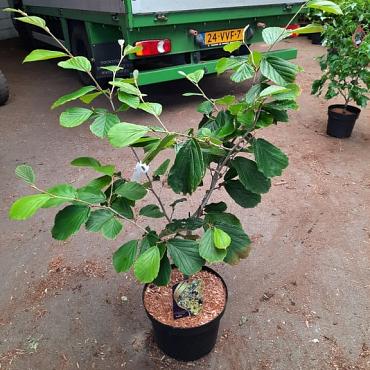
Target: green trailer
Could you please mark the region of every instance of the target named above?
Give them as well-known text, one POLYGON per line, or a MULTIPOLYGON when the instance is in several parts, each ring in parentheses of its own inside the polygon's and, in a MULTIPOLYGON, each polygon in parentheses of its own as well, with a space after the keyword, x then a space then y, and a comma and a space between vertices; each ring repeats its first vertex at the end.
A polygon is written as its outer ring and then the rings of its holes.
MULTIPOLYGON (((217 60, 225 55, 222 46, 232 41, 242 40, 244 26, 249 25, 245 37, 248 45, 261 41, 261 31, 265 26, 285 26, 304 1, 290 0, 164 0, 34 0, 9 0, 10 6, 24 10, 31 15, 37 15, 45 18, 50 29, 74 54, 86 56, 91 60, 95 77, 100 80, 108 78, 109 71, 101 68, 118 62, 120 50, 117 40, 124 39, 126 43, 143 46, 136 55, 131 55, 123 63, 122 76, 129 76, 135 68, 141 71, 139 83, 142 85, 184 78, 177 72, 182 71, 188 73, 201 68, 207 73, 214 73, 217 60)), ((21 38, 29 45, 35 40, 54 45, 55 41, 39 30, 15 21, 15 25, 21 38)), ((286 59, 293 59, 296 55, 296 49, 286 49, 275 52, 286 59)), ((247 48, 242 47, 237 53, 247 54, 247 48)))

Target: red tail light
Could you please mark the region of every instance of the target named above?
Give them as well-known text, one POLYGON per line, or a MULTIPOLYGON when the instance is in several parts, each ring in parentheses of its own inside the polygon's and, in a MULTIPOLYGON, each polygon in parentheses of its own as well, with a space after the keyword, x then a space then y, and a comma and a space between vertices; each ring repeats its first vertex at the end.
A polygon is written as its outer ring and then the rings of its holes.
POLYGON ((165 39, 161 40, 148 40, 137 42, 136 41, 135 46, 140 46, 143 48, 135 54, 138 56, 152 56, 164 54, 169 53, 171 50, 171 41, 168 39, 165 39))
MULTIPOLYGON (((300 28, 300 25, 298 24, 292 24, 288 26, 287 29, 290 30, 294 30, 300 28)), ((297 37, 300 36, 296 33, 292 33, 290 37, 297 37)))

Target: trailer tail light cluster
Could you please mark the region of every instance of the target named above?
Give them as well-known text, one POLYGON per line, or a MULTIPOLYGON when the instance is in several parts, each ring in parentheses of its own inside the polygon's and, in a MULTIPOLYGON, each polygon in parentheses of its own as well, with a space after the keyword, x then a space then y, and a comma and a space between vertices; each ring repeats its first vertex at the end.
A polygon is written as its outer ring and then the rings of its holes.
MULTIPOLYGON (((299 24, 290 24, 292 25, 288 25, 287 28, 288 30, 292 31, 301 27, 300 26, 299 24)), ((290 37, 297 37, 300 36, 296 33, 292 33, 290 37)))
POLYGON ((140 46, 143 48, 135 54, 138 56, 154 56, 169 53, 171 50, 171 41, 168 39, 164 39, 162 40, 148 40, 137 42, 136 41, 135 46, 140 46))

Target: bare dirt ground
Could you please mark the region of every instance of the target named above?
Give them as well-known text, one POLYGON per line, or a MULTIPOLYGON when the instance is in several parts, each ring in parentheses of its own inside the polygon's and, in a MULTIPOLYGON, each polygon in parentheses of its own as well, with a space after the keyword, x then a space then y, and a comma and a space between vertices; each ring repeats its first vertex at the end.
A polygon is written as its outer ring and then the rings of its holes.
MULTIPOLYGON (((111 254, 123 242, 136 236, 138 232, 127 224, 126 232, 118 241, 108 242, 98 235, 83 232, 63 244, 52 239, 49 230, 53 222, 54 210, 41 211, 34 219, 22 223, 10 222, 7 217, 8 208, 15 198, 30 192, 13 174, 16 165, 26 162, 36 169, 41 187, 68 181, 79 183, 90 177, 90 171, 70 168, 69 161, 78 156, 94 156, 106 163, 112 161, 130 175, 135 164, 125 150, 111 150, 109 146, 91 135, 87 126, 69 130, 59 127, 57 112, 47 109, 56 98, 79 87, 73 73, 58 70, 53 62, 20 65, 25 54, 17 40, 0 42, 0 65, 9 80, 12 95, 8 104, 0 109, 1 151, 1 175, 0 320, 0 369, 60 370, 65 369, 221 369, 228 370, 251 369, 341 369, 370 369, 370 110, 363 111, 350 139, 340 140, 325 136, 327 102, 310 96, 310 83, 320 73, 313 57, 323 54, 323 49, 304 38, 287 41, 288 46, 298 46, 299 62, 306 70, 299 78, 303 91, 300 110, 291 114, 291 122, 264 130, 266 137, 284 149, 290 158, 290 166, 281 178, 275 179, 272 189, 257 209, 245 210, 232 205, 255 242, 251 256, 236 267, 215 266, 224 277, 229 287, 229 300, 227 310, 221 325, 219 341, 214 351, 203 359, 193 363, 178 363, 163 355, 153 344, 150 324, 144 313, 141 300, 141 286, 129 275, 117 275, 111 267, 111 254)), ((176 129, 196 126, 201 117, 194 109, 198 101, 194 98, 182 98, 180 94, 192 88, 185 81, 145 88, 151 100, 164 103, 163 119, 176 129)), ((228 93, 242 94, 248 85, 232 86, 226 76, 205 78, 203 86, 213 98, 228 93)), ((128 122, 151 123, 147 115, 131 111, 125 118, 128 122)))

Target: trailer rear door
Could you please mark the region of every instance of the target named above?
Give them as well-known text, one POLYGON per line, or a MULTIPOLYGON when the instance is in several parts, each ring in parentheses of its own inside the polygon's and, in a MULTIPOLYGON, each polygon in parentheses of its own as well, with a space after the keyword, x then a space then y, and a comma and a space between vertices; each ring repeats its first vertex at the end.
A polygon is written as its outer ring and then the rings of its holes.
POLYGON ((151 0, 132 0, 132 10, 133 14, 142 14, 149 13, 168 12, 213 9, 219 9, 254 6, 263 6, 277 4, 293 4, 302 3, 305 1, 289 0, 159 0, 155 1, 151 0))

